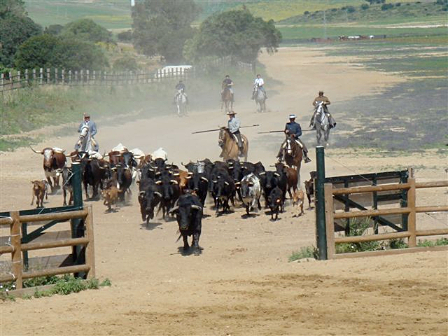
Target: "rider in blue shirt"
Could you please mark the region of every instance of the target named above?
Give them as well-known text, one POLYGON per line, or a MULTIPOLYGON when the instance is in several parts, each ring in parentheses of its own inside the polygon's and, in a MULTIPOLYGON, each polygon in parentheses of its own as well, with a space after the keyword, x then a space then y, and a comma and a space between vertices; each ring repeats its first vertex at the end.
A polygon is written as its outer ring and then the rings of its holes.
POLYGON ((240 122, 238 118, 235 117, 236 112, 232 111, 230 111, 226 114, 229 115, 228 126, 228 130, 237 138, 239 153, 240 156, 244 148, 243 147, 242 140, 240 131, 239 130, 240 126, 240 122))
MULTIPOLYGON (((97 128, 96 123, 90 120, 90 114, 86 113, 84 113, 84 121, 80 123, 78 130, 78 133, 81 133, 83 127, 87 126, 89 129, 90 137, 92 145, 95 151, 98 151, 99 147, 98 143, 94 138, 94 137, 97 133, 97 128)), ((79 150, 79 141, 75 146, 75 150, 79 150)))
MULTIPOLYGON (((285 129, 284 131, 287 136, 292 136, 303 150, 304 159, 305 163, 311 162, 311 160, 308 156, 308 151, 306 146, 301 140, 299 137, 302 135, 302 130, 300 124, 299 124, 295 121, 296 115, 292 114, 288 116, 290 121, 285 125, 285 129)), ((286 142, 283 142, 282 146, 280 148, 279 152, 277 156, 279 163, 283 158, 283 153, 285 146, 286 142)))

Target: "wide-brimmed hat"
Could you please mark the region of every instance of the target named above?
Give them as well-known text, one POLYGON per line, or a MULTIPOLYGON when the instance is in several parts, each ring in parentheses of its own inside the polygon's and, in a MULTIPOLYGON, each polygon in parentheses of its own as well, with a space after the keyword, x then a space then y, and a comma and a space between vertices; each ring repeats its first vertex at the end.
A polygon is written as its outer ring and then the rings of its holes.
POLYGON ((90 119, 90 114, 88 113, 84 113, 84 118, 89 117, 90 119))
POLYGON ((229 111, 228 110, 227 115, 234 115, 237 113, 234 111, 229 111))
POLYGON ((323 95, 324 91, 322 90, 321 90, 317 93, 321 94, 322 93, 323 95))
POLYGON ((289 119, 295 119, 296 117, 296 115, 294 114, 290 114, 289 117, 289 119))

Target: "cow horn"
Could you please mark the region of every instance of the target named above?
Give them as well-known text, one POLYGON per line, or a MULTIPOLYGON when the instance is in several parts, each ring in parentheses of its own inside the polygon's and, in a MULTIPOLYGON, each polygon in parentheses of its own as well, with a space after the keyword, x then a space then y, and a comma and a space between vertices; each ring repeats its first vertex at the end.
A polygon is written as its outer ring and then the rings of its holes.
POLYGON ((170 184, 171 183, 178 185, 179 184, 178 181, 174 180, 170 180, 170 184))
POLYGON ((174 207, 168 212, 172 213, 176 212, 179 208, 180 207, 176 206, 174 207))
POLYGON ((155 193, 154 191, 154 194, 160 197, 162 197, 161 193, 156 191, 155 193))
POLYGON ((30 146, 29 146, 33 151, 34 152, 38 154, 43 154, 43 153, 41 150, 40 152, 35 150, 30 146))
POLYGON ((157 185, 161 185, 162 183, 162 181, 158 180, 160 181, 156 181, 155 184, 157 185))
POLYGON ((207 182, 209 182, 207 178, 203 177, 201 177, 201 179, 207 182))
POLYGON ((140 190, 139 195, 144 195, 145 193, 145 191, 141 191, 140 190))
POLYGON ((241 184, 241 182, 237 182, 234 184, 239 185, 241 184))
POLYGON ((280 177, 280 174, 276 172, 274 174, 275 176, 280 177))
POLYGON ((229 184, 226 180, 224 183, 228 186, 229 184))
POLYGON ((193 205, 192 203, 191 208, 202 211, 202 207, 194 204, 193 205))
POLYGON ((266 173, 265 172, 261 172, 261 173, 258 174, 260 175, 265 175, 266 173))
POLYGON ((177 173, 173 173, 173 176, 179 176, 181 174, 177 173))

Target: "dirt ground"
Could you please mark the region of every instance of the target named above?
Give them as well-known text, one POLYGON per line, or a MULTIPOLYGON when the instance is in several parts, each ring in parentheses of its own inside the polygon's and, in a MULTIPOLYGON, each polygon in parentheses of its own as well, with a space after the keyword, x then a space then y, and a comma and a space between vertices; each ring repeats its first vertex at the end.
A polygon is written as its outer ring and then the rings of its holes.
MULTIPOLYGON (((105 213, 105 207, 99 202, 85 202, 93 205, 95 238, 96 274, 99 279, 109 278, 113 286, 71 295, 0 303, 0 335, 324 335, 448 335, 448 283, 447 252, 428 252, 395 256, 364 258, 349 260, 288 262, 288 256, 302 247, 315 245, 315 228, 314 211, 307 210, 305 215, 297 218, 290 204, 277 222, 271 222, 263 210, 253 218, 243 218, 244 211, 237 207, 234 213, 216 217, 208 206, 200 243, 203 248, 201 256, 180 255, 181 241, 177 242, 177 222, 156 219, 147 226, 142 223, 135 192, 127 206, 121 206, 116 213, 105 213)), ((332 101, 332 111, 338 118, 338 102, 380 92, 386 87, 407 79, 352 66, 345 59, 325 56, 324 52, 310 48, 283 48, 273 57, 264 55, 260 58, 267 72, 276 82, 266 84, 269 95, 267 113, 257 114, 251 101, 239 96, 235 108, 243 125, 261 124, 259 128, 248 128, 245 132, 252 144, 249 150, 249 160, 255 162, 260 160, 267 166, 273 163, 276 152, 262 143, 273 138, 259 135, 258 131, 282 129, 290 113, 296 113, 299 121, 306 129, 312 100, 319 89, 323 89, 332 101)), ((162 146, 168 153, 169 161, 177 163, 206 158, 218 160, 217 133, 190 135, 193 131, 214 128, 225 123, 228 118, 220 113, 218 101, 216 111, 192 112, 188 118, 178 118, 173 115, 143 120, 127 120, 120 125, 103 127, 100 120, 96 120, 99 128, 97 139, 105 151, 121 142, 129 148, 138 147, 148 153, 162 146)), ((393 155, 332 148, 330 143, 326 162, 327 176, 394 170, 409 166, 417 166, 416 175, 418 181, 446 179, 447 159, 432 151, 415 154, 393 155)), ((0 153, 0 211, 29 208, 31 189, 30 180, 42 178, 42 159, 26 147, 11 153, 0 153)), ((36 147, 54 146, 71 149, 76 137, 75 126, 73 133, 63 137, 49 137, 36 147)), ((446 204, 447 197, 445 192, 419 191, 421 205, 446 204)), ((429 227, 444 227, 447 222, 446 216, 433 214, 419 217, 418 225, 429 227)), ((316 167, 314 161, 302 167, 302 181, 316 167)), ((62 205, 62 195, 53 195, 45 206, 62 205)), ((307 136, 311 159, 315 156, 313 136, 307 136)), ((278 144, 283 140, 278 134, 278 144)))

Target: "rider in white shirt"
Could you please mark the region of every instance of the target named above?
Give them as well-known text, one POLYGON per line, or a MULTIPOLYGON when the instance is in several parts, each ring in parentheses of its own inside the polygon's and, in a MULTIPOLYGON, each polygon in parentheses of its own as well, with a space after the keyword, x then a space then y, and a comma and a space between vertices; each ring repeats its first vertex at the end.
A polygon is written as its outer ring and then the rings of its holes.
POLYGON ((252 100, 255 99, 256 91, 257 93, 258 87, 264 94, 266 100, 268 98, 266 92, 264 88, 264 81, 260 74, 257 74, 257 77, 254 82, 254 88, 252 98, 251 98, 252 100))

